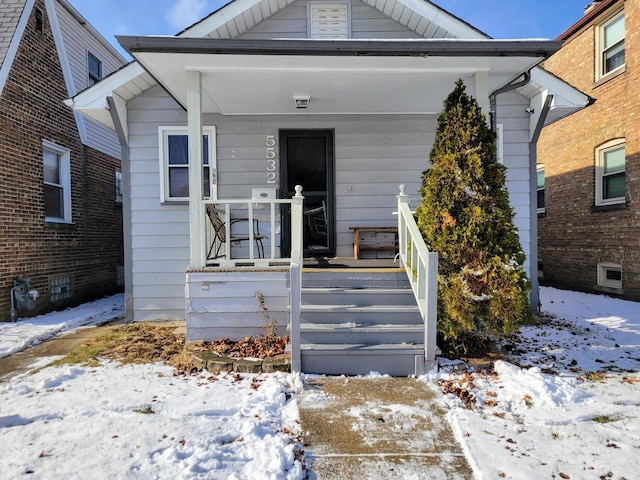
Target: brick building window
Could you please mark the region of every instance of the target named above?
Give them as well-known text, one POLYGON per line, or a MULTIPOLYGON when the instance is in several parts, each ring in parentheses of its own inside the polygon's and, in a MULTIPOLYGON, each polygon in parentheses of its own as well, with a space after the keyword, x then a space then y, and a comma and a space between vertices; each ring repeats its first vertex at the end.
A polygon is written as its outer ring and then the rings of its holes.
POLYGON ((350 38, 351 34, 350 21, 350 2, 307 2, 307 12, 308 38, 323 39, 339 39, 350 38))
POLYGON ((71 193, 70 170, 70 151, 53 143, 43 140, 44 195, 45 219, 46 222, 71 223, 71 193))
POLYGON ((94 55, 90 52, 88 52, 87 57, 88 79, 88 85, 90 86, 94 84, 99 81, 102 77, 102 62, 94 55))
POLYGON ((596 81, 615 72, 622 71, 625 64, 625 47, 624 43, 625 37, 625 22, 624 11, 617 15, 599 27, 598 31, 599 33, 597 42, 598 46, 597 50, 598 58, 596 62, 597 68, 596 81))
POLYGON ((622 289, 622 268, 620 264, 609 262, 601 262, 597 264, 597 286, 613 289, 622 289))
POLYGON ((625 203, 625 146, 624 139, 617 139, 606 143, 596 149, 596 205, 601 206, 625 203))
MULTIPOLYGON (((159 126, 161 186, 161 198, 162 202, 171 201, 189 201, 188 137, 187 127, 165 127, 159 126)), ((217 199, 215 148, 215 127, 203 127, 203 191, 205 197, 217 199)))
POLYGON ((124 189, 123 184, 123 179, 122 172, 116 170, 115 175, 115 202, 118 204, 122 204, 123 200, 124 189))
POLYGON ((537 168, 537 209, 538 213, 545 213, 545 174, 544 165, 539 165, 537 168))

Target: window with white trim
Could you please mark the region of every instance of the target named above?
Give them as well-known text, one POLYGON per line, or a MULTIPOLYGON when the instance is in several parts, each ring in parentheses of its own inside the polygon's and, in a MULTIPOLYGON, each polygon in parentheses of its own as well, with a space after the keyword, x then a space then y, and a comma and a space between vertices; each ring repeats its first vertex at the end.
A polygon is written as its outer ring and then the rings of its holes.
MULTIPOLYGON (((165 202, 170 201, 189 201, 188 132, 187 127, 160 127, 159 129, 159 151, 161 179, 161 200, 165 202)), ((217 199, 216 161, 215 150, 215 127, 203 127, 203 190, 205 198, 217 199)))
POLYGON ((88 84, 90 86, 102 79, 102 62, 94 55, 90 52, 88 52, 87 55, 88 84))
POLYGON ((537 209, 538 213, 545 213, 545 174, 544 165, 537 165, 537 209))
POLYGON ((596 149, 596 206, 602 206, 625 203, 625 184, 626 180, 625 171, 625 160, 626 156, 625 143, 624 139, 617 139, 606 143, 596 149))
POLYGON ((42 143, 43 151, 44 195, 45 222, 70 223, 72 219, 71 212, 71 192, 70 169, 70 151, 44 139, 42 143))
POLYGON ((342 39, 351 37, 350 2, 312 2, 307 2, 307 11, 308 37, 316 39, 342 39))
POLYGON ((620 264, 609 262, 601 262, 597 264, 597 284, 599 287, 603 287, 615 289, 622 289, 622 268, 620 264))
POLYGON ((115 171, 115 201, 118 205, 123 203, 123 196, 124 192, 122 171, 115 171))
POLYGON ((596 49, 598 57, 596 63, 596 80, 622 70, 625 65, 625 20, 624 11, 620 13, 602 25, 598 29, 598 48, 596 49))

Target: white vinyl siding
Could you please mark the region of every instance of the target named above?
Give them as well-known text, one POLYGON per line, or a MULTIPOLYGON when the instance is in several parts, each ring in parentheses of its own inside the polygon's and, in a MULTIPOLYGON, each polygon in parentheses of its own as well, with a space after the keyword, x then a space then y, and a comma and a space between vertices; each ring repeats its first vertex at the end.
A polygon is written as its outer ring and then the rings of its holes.
MULTIPOLYGON (((352 0, 346 4, 350 13, 350 38, 421 38, 417 33, 393 20, 381 12, 369 6, 358 0, 352 0)), ((248 30, 240 34, 237 38, 246 39, 292 38, 307 38, 309 33, 308 24, 307 2, 303 0, 298 0, 265 20, 253 26, 248 30)), ((232 38, 229 32, 212 32, 211 38, 232 38)), ((319 2, 326 4, 337 3, 339 2, 319 2)))
MULTIPOLYGON (((88 62, 88 54, 90 53, 100 60, 102 69, 102 78, 122 67, 123 63, 117 58, 99 41, 87 30, 74 19, 68 11, 57 2, 55 2, 58 20, 75 90, 71 96, 89 87, 88 62)), ((89 147, 116 158, 121 158, 121 149, 115 132, 85 117, 76 114, 79 127, 84 129, 86 133, 86 140, 85 144, 89 147)))
MULTIPOLYGON (((353 254, 353 234, 348 227, 366 225, 395 225, 399 184, 405 184, 413 207, 418 203, 422 171, 428 167, 428 159, 437 124, 437 116, 401 115, 351 116, 347 115, 307 116, 230 116, 204 115, 204 124, 216 125, 216 159, 218 172, 219 198, 250 198, 252 188, 267 185, 267 163, 265 159, 265 142, 269 134, 277 137, 280 129, 333 129, 335 142, 335 175, 337 255, 349 257, 353 254)), ((185 273, 189 265, 189 224, 187 204, 159 203, 161 181, 159 157, 158 126, 163 125, 186 125, 186 114, 158 86, 131 100, 129 105, 130 137, 132 248, 134 311, 134 320, 183 319, 185 314, 185 273)), ((514 93, 499 96, 498 119, 504 126, 504 152, 508 186, 524 251, 528 254, 530 249, 529 118, 524 109, 528 104, 524 98, 514 93)), ((281 167, 278 144, 278 172, 281 167)), ((529 274, 528 260, 525 267, 529 274)))

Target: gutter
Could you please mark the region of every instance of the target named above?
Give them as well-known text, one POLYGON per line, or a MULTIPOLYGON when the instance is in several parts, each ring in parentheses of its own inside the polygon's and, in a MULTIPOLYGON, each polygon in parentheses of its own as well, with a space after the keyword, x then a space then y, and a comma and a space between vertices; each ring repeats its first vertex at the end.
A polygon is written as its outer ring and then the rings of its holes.
POLYGON ((302 39, 280 39, 250 40, 173 37, 116 36, 118 41, 124 49, 131 53, 158 53, 264 55, 337 56, 415 56, 458 57, 480 56, 489 57, 534 57, 543 59, 558 51, 563 43, 549 40, 494 40, 490 39, 472 40, 446 39, 386 40, 324 40, 302 39))
POLYGON ((490 126, 492 131, 496 132, 497 110, 497 95, 520 88, 526 85, 530 82, 531 78, 531 71, 527 71, 520 75, 524 78, 518 81, 517 79, 518 77, 507 84, 491 93, 489 98, 490 100, 490 126))

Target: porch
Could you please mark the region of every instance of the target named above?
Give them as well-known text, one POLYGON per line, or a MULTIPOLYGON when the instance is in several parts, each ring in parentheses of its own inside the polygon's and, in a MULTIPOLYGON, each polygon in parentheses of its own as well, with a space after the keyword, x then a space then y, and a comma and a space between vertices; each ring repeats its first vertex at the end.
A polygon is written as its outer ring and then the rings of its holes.
POLYGON ((240 338, 262 334, 265 320, 276 320, 278 335, 289 334, 293 370, 311 373, 340 374, 365 374, 374 371, 400 376, 424 373, 436 360, 436 310, 437 254, 428 252, 415 223, 403 185, 398 196, 397 224, 399 252, 397 258, 357 260, 345 257, 304 257, 304 226, 308 219, 305 214, 303 191, 298 186, 292 199, 243 199, 203 201, 203 210, 214 204, 224 226, 218 227, 204 214, 200 226, 205 232, 201 253, 205 259, 202 267, 189 269, 186 275, 186 316, 188 340, 211 340, 222 337, 240 338), (290 235, 290 253, 282 249, 282 234, 290 235), (288 212, 289 230, 282 232, 282 212, 288 212))

